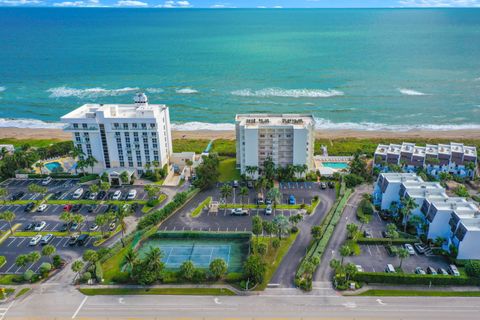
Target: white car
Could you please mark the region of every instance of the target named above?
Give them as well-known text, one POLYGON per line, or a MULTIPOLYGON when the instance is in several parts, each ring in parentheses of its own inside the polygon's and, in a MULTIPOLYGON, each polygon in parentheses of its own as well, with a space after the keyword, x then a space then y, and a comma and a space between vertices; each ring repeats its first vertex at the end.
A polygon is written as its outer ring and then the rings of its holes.
POLYGON ((37 235, 35 236, 30 240, 29 244, 30 246, 34 246, 38 244, 41 241, 42 237, 41 235, 37 235))
POLYGON ((53 238, 53 234, 46 234, 48 235, 44 235, 41 239, 41 244, 44 245, 48 244, 53 238))
POLYGON ((271 215, 272 213, 272 209, 271 205, 268 205, 265 210, 265 215, 271 215))
POLYGON ((45 228, 46 224, 46 222, 45 221, 41 221, 41 222, 36 223, 34 229, 34 231, 38 231, 37 232, 41 231, 45 228))
POLYGON ((89 200, 95 200, 98 194, 97 192, 92 192, 89 196, 89 200))
POLYGON ((121 198, 122 192, 120 190, 116 190, 118 191, 115 191, 112 197, 113 200, 118 200, 121 198))
POLYGON ((133 189, 129 191, 127 198, 127 200, 134 200, 136 198, 137 194, 137 190, 133 189))
POLYGON ((355 265, 355 266, 357 270, 357 272, 364 272, 363 267, 360 265, 355 265))
POLYGON ((98 230, 99 228, 100 227, 96 224, 92 224, 91 226, 90 224, 89 231, 93 232, 98 230))
POLYGON ((115 222, 111 222, 113 223, 110 223, 109 227, 109 231, 114 231, 116 227, 116 226, 115 222))
POLYGON ((411 255, 415 255, 415 251, 412 245, 410 244, 405 244, 404 247, 408 252, 411 255))
POLYGON ((48 207, 48 205, 46 204, 42 204, 37 208, 37 212, 44 212, 48 207))
POLYGON ((42 185, 46 186, 47 185, 52 181, 52 179, 50 176, 48 177, 43 180, 42 181, 42 185))
POLYGON ((77 188, 79 189, 76 189, 72 196, 73 199, 80 199, 83 194, 84 190, 81 188, 77 188))

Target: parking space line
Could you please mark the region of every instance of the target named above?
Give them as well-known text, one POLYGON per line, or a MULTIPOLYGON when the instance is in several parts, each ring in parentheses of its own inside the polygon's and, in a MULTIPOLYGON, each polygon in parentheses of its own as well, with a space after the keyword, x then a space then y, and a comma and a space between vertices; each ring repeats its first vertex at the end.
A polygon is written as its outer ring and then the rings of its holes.
POLYGON ((27 238, 26 237, 22 239, 21 240, 17 245, 18 248, 27 238))
POLYGON ((7 248, 8 247, 17 240, 16 239, 14 236, 12 239, 11 237, 11 241, 7 244, 7 248))

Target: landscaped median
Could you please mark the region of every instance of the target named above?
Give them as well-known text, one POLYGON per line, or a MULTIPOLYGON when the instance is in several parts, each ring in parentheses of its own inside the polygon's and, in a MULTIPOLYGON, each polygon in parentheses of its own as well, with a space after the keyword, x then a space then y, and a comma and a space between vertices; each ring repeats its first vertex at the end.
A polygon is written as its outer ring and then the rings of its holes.
MULTIPOLYGON (((0 244, 4 242, 7 238, 9 238, 12 234, 9 228, 8 230, 1 235, 0 240, 0 244)), ((12 225, 12 229, 13 233, 15 233, 17 229, 21 227, 22 224, 18 223, 13 226, 12 225)))
POLYGON ((346 189, 343 182, 340 189, 340 195, 337 199, 332 207, 323 220, 321 224, 318 228, 320 229, 318 233, 320 237, 313 240, 305 256, 298 266, 295 278, 295 282, 297 286, 304 290, 311 290, 313 275, 321 260, 323 254, 334 231, 335 227, 339 221, 343 212, 345 206, 349 198, 352 193, 352 189, 346 189))
MULTIPOLYGON (((292 205, 286 204, 277 204, 274 209, 285 210, 298 210, 302 209, 306 210, 308 214, 313 213, 320 202, 320 200, 317 196, 310 204, 296 204, 292 205)), ((230 204, 222 204, 218 207, 221 209, 232 209, 241 207, 245 209, 264 209, 268 206, 264 204, 234 204, 228 203, 230 204)))
POLYGON ((413 290, 385 290, 371 289, 357 295, 360 296, 364 296, 387 297, 389 296, 394 297, 417 296, 436 297, 480 297, 480 291, 447 291, 413 290))
POLYGON ((363 283, 384 284, 418 285, 441 285, 464 286, 476 286, 480 285, 480 279, 471 277, 464 275, 457 276, 443 275, 429 275, 394 273, 372 272, 359 272, 353 275, 352 280, 363 283))
POLYGON ((80 288, 79 291, 85 295, 89 296, 102 295, 196 295, 225 296, 233 296, 237 294, 229 288, 201 287, 133 287, 107 287, 105 288, 80 288))
POLYGON ((202 212, 204 208, 209 206, 212 200, 212 198, 213 197, 209 196, 192 211, 191 215, 192 217, 196 217, 199 216, 202 212))

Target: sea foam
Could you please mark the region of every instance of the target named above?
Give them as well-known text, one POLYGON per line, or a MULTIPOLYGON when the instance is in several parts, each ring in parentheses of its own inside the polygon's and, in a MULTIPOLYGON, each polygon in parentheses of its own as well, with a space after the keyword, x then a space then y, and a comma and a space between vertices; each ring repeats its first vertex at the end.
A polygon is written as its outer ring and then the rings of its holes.
POLYGON ((178 89, 177 88, 176 93, 183 94, 194 94, 198 93, 198 90, 193 89, 188 87, 184 88, 178 89))
POLYGON ((0 86, 0 92, 2 92, 6 90, 6 87, 2 86, 0 86))
POLYGON ((117 96, 126 94, 130 94, 136 92, 141 89, 137 87, 128 87, 116 89, 107 89, 99 87, 80 89, 63 86, 61 87, 51 88, 46 91, 50 93, 50 98, 63 98, 67 97, 88 98, 92 99, 101 97, 112 96, 117 96))
POLYGON ((233 95, 247 97, 277 97, 300 98, 326 98, 338 96, 343 96, 345 93, 341 91, 328 89, 329 90, 313 89, 293 89, 271 88, 264 88, 266 89, 256 90, 247 89, 232 91, 231 94, 233 95))
POLYGON ((398 88, 398 90, 401 94, 409 96, 423 96, 428 94, 422 92, 410 89, 402 88, 398 88))
POLYGON ((62 123, 50 122, 45 122, 40 120, 32 119, 16 119, 0 118, 0 127, 3 128, 9 127, 18 128, 23 128, 46 129, 60 129, 66 125, 62 123))

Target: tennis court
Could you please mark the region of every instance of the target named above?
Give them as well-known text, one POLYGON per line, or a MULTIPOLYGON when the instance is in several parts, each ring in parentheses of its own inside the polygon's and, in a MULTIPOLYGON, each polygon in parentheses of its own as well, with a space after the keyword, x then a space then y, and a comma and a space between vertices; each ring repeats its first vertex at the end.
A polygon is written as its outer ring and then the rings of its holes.
POLYGON ((242 269, 242 266, 248 252, 248 241, 237 239, 180 239, 154 238, 146 241, 139 249, 140 257, 150 250, 150 247, 156 247, 160 248, 163 254, 162 262, 164 262, 167 269, 177 269, 186 261, 192 261, 196 268, 208 268, 212 260, 219 258, 223 259, 226 263, 230 272, 236 272, 242 269))

